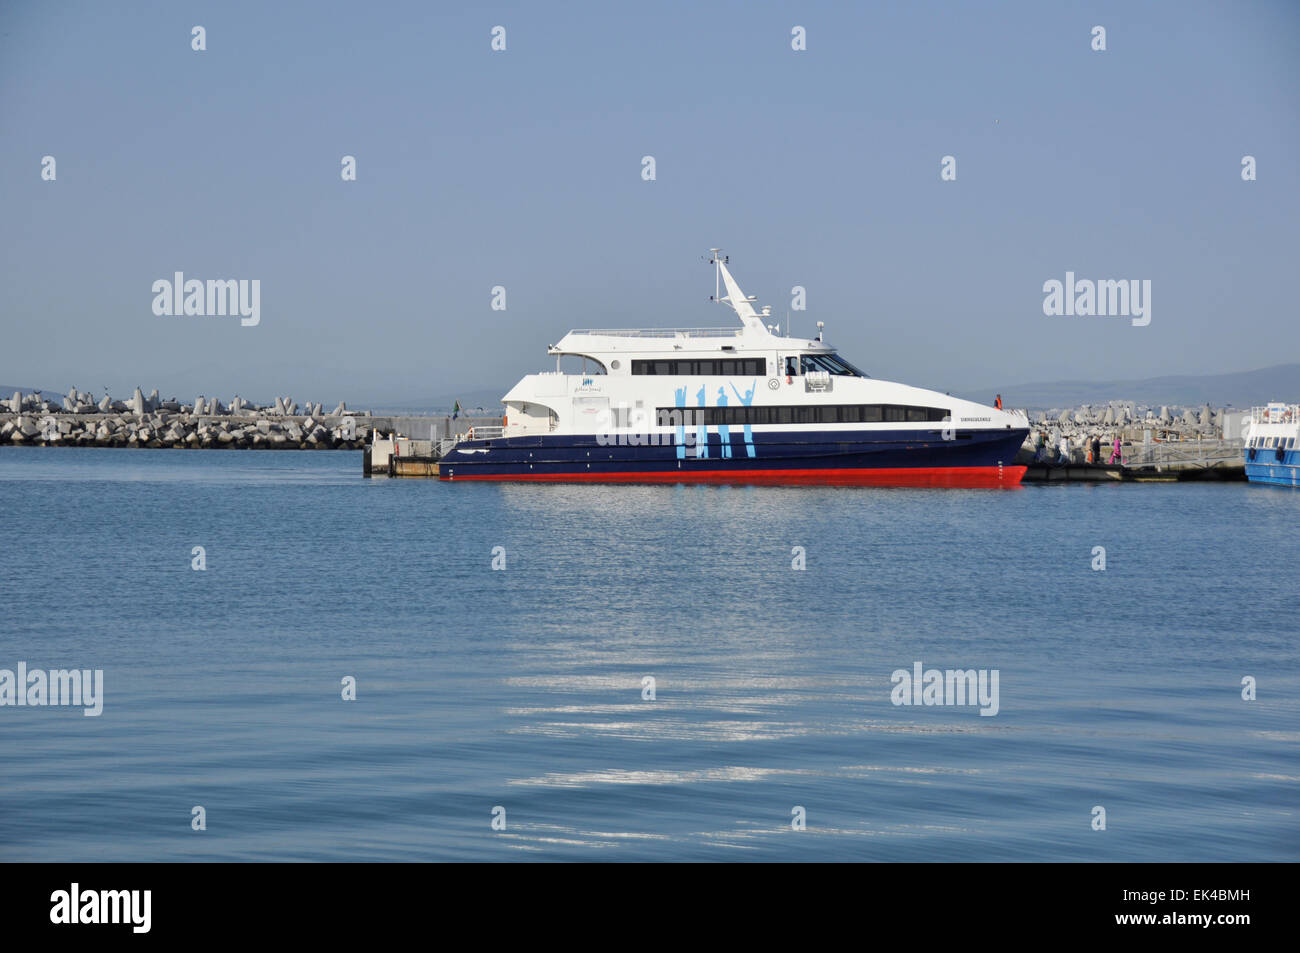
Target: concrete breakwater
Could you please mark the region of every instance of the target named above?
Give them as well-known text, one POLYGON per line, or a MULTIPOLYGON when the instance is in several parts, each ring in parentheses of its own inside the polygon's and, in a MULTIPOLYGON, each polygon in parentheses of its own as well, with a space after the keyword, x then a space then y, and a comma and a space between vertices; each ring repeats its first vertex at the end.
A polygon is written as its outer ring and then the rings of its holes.
POLYGON ((112 415, 91 417, 64 415, 39 418, 32 415, 0 415, 0 442, 11 445, 242 449, 362 449, 370 436, 371 426, 357 424, 357 418, 300 416, 271 418, 255 415, 239 419, 203 417, 160 412, 139 417, 112 415))
POLYGON ((1157 441, 1180 441, 1203 439, 1229 439, 1240 438, 1246 411, 1227 408, 1162 406, 1158 408, 1138 405, 1130 401, 1112 401, 1103 406, 1083 405, 1077 408, 1041 411, 1031 416, 1033 427, 1065 435, 1075 440, 1098 434, 1120 435, 1124 440, 1141 439, 1148 430, 1157 441))
POLYGON ((1245 480, 1242 431, 1245 412, 1225 408, 1199 407, 1143 407, 1127 401, 1112 401, 1107 405, 1041 412, 1034 416, 1029 434, 1015 462, 1030 466, 1025 479, 1030 482, 1066 480, 1245 480))
POLYGON ((237 396, 228 406, 217 399, 200 396, 191 403, 159 398, 156 390, 146 397, 138 387, 129 401, 115 400, 107 395, 98 401, 74 388, 58 404, 43 395, 15 393, 11 399, 0 400, 0 443, 16 445, 242 449, 362 449, 379 421, 367 413, 350 412, 342 402, 327 414, 319 403, 300 406, 284 396, 269 405, 247 402, 237 396))

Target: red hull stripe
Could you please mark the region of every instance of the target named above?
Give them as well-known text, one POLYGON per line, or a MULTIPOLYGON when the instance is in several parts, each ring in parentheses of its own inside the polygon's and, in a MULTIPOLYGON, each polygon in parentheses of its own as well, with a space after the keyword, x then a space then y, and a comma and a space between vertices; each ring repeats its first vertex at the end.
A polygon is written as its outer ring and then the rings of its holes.
POLYGON ((588 472, 556 473, 474 474, 448 476, 440 473, 440 478, 449 482, 468 481, 641 483, 700 483, 865 486, 1001 487, 1019 485, 1027 467, 1022 466, 996 467, 896 468, 866 469, 786 469, 718 471, 701 470, 601 473, 588 472))

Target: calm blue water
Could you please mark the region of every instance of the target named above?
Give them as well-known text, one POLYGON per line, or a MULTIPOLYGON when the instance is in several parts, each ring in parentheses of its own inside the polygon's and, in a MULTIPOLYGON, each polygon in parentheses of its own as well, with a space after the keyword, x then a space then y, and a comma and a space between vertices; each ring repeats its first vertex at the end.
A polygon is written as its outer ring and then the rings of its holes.
POLYGON ((359 453, 0 448, 1 668, 103 668, 107 699, 99 719, 69 708, 0 707, 0 860, 828 859, 833 860, 1300 860, 1300 614, 1297 602, 1299 492, 1244 485, 1028 486, 1015 491, 483 485, 361 479, 359 453), (914 665, 1000 671, 1000 713, 982 718, 974 707, 894 707, 889 674, 914 665), (1258 700, 1241 700, 1242 676, 1258 679, 1258 700), (192 806, 206 807, 207 831, 191 831, 192 806), (357 678, 357 701, 340 699, 340 679, 357 678), (192 546, 206 548, 207 571, 191 570, 192 546), (1091 830, 1093 805, 1106 807, 1107 830, 1091 830), (805 547, 807 570, 791 570, 792 546, 805 547), (1106 571, 1091 570, 1093 546, 1106 547, 1106 571), (806 808, 807 830, 791 830, 793 806, 806 808), (641 700, 641 679, 656 678, 657 700, 641 700), (506 831, 489 826, 496 805, 506 808, 506 831), (506 571, 491 570, 495 546, 506 548, 506 571))

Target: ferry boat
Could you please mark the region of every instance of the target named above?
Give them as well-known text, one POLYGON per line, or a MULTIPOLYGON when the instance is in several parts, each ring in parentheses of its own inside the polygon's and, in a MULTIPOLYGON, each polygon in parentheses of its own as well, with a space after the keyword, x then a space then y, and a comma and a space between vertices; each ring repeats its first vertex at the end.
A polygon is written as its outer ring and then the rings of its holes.
POLYGON ((729 259, 714 249, 709 260, 715 267, 715 301, 733 309, 739 325, 719 328, 572 329, 547 351, 556 358, 556 371, 527 375, 503 397, 503 426, 479 428, 444 442, 436 467, 443 480, 570 481, 649 483, 740 483, 997 487, 1019 485, 1027 467, 1014 462, 1029 429, 1027 414, 957 399, 946 394, 869 377, 823 341, 823 321, 814 340, 785 336, 770 324, 771 306, 758 311, 728 270, 729 259), (585 372, 573 374, 560 369, 564 358, 581 358, 585 372))
POLYGON ((1300 404, 1271 403, 1266 406, 1252 408, 1244 431, 1245 443, 1244 450, 1246 475, 1250 482, 1296 487, 1300 485, 1300 404))

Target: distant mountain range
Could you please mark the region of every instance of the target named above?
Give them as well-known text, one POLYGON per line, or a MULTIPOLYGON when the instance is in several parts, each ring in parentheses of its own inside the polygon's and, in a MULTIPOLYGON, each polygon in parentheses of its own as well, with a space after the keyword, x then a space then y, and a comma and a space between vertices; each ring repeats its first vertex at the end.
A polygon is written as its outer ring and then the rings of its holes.
MULTIPOLYGON (((1035 410, 1073 408, 1085 403, 1103 404, 1110 400, 1129 400, 1143 405, 1226 406, 1245 408, 1273 401, 1300 402, 1300 362, 1253 370, 1213 375, 1176 375, 1139 379, 1103 380, 1073 380, 954 390, 953 394, 982 403, 991 403, 995 393, 1001 393, 1006 406, 1035 410)), ((381 401, 371 405, 349 401, 349 405, 379 413, 430 414, 450 413, 456 400, 466 412, 480 407, 494 413, 500 411, 500 398, 510 387, 504 386, 492 389, 472 390, 420 400, 381 401)), ((7 399, 16 390, 31 394, 33 388, 0 384, 0 398, 7 399)), ((45 389, 41 392, 57 403, 66 391, 45 389)), ((130 395, 114 395, 124 399, 130 395)))
MULTIPOLYGON (((360 410, 370 410, 378 414, 411 414, 416 415, 431 414, 438 415, 451 413, 454 404, 458 399, 463 410, 468 411, 481 407, 495 414, 500 412, 500 398, 509 388, 467 391, 456 395, 435 397, 425 400, 384 401, 373 404, 346 398, 350 408, 360 410)), ((20 385, 0 384, 0 400, 8 400, 17 390, 25 395, 38 392, 58 407, 68 389, 38 388, 20 385)), ((129 400, 131 392, 113 393, 114 399, 129 400)), ((256 400, 260 403, 273 402, 275 398, 256 400)))
MULTIPOLYGON (((14 392, 20 392, 25 395, 36 393, 37 389, 25 386, 0 384, 0 399, 7 399, 11 398, 14 392)), ((51 399, 61 399, 67 392, 67 388, 63 391, 57 391, 42 389, 38 391, 43 395, 51 399)))
POLYGON ((1097 381, 1076 380, 1032 383, 959 392, 959 396, 989 404, 996 392, 1001 392, 1005 406, 1037 410, 1059 408, 1073 408, 1085 403, 1103 404, 1110 400, 1128 400, 1147 405, 1196 405, 1209 404, 1214 407, 1247 408, 1273 401, 1300 402, 1300 364, 1291 363, 1254 370, 1212 375, 1177 375, 1140 379, 1097 381))
POLYGON ((467 411, 480 407, 494 413, 499 413, 501 409, 501 396, 511 388, 507 385, 496 389, 488 390, 469 390, 453 395, 442 395, 419 401, 380 401, 371 408, 378 414, 406 413, 411 414, 436 414, 449 413, 458 400, 462 409, 467 411))

